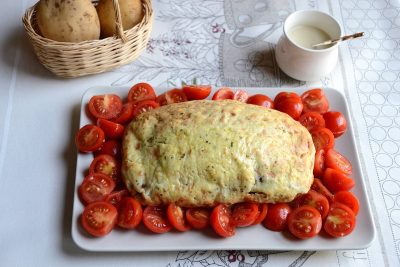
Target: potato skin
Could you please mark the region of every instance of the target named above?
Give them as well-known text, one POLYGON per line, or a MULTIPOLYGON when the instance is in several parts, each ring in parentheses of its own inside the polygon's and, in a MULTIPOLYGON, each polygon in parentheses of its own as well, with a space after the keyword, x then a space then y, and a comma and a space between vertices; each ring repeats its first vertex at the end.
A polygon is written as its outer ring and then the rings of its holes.
MULTIPOLYGON (((122 20, 123 29, 127 30, 131 28, 137 24, 142 20, 144 14, 141 0, 119 0, 119 3, 122 20)), ((116 33, 115 14, 113 5, 112 0, 100 0, 96 8, 98 13, 99 18, 101 27, 101 35, 103 38, 112 36, 116 33)))
POLYGON ((37 6, 36 13, 38 27, 42 36, 52 40, 63 42, 79 42, 89 40, 95 40, 100 38, 100 25, 98 16, 94 6, 90 0, 40 0, 37 6))

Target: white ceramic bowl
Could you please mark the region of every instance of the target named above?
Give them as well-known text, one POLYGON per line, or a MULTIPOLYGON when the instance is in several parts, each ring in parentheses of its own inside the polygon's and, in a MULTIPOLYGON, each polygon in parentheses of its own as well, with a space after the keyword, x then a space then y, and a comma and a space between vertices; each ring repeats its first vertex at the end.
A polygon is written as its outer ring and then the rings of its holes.
POLYGON ((301 47, 292 40, 288 33, 292 28, 299 25, 316 27, 325 32, 333 39, 336 39, 340 37, 342 33, 339 23, 331 16, 323 12, 311 10, 300 10, 302 11, 297 11, 288 16, 283 27, 283 34, 279 40, 275 52, 276 60, 280 68, 288 75, 298 80, 305 81, 315 81, 331 72, 337 63, 338 57, 338 43, 327 48, 318 50, 301 47))

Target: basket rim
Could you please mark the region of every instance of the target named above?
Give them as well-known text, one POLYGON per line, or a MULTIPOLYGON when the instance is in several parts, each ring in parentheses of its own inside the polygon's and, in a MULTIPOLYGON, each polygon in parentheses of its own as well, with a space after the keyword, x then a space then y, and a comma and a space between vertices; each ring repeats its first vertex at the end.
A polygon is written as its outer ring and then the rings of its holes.
MULTIPOLYGON (((87 40, 79 42, 67 42, 57 41, 44 37, 34 30, 33 26, 35 9, 39 2, 36 3, 36 4, 26 9, 26 10, 22 19, 25 29, 29 35, 39 41, 48 46, 71 46, 93 45, 93 44, 100 45, 107 44, 111 41, 119 40, 123 42, 122 38, 116 34, 112 36, 104 38, 91 40, 87 40)), ((153 11, 152 7, 151 0, 141 0, 144 12, 142 20, 132 28, 122 31, 128 40, 131 33, 134 33, 142 30, 150 24, 152 24, 153 16, 153 11)))

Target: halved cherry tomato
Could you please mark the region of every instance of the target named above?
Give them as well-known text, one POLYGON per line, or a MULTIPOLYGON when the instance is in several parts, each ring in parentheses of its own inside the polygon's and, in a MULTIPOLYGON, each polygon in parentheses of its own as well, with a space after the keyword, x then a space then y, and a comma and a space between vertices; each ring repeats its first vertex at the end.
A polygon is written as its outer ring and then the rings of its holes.
POLYGON ((155 233, 160 233, 158 234, 164 233, 170 231, 172 227, 167 219, 165 210, 161 207, 157 206, 148 206, 144 209, 143 214, 143 222, 146 227, 146 228, 155 233))
POLYGON ((141 204, 134 198, 130 197, 126 197, 121 200, 118 210, 118 214, 117 225, 123 228, 128 229, 133 229, 137 227, 141 221, 142 219, 142 215, 143 213, 141 204))
POLYGON ((109 203, 118 208, 120 203, 123 198, 128 196, 129 194, 128 190, 126 189, 121 189, 123 190, 115 191, 111 192, 105 199, 105 201, 109 203))
POLYGON ((100 149, 95 152, 95 156, 101 155, 104 154, 112 156, 117 159, 120 159, 121 157, 121 144, 119 141, 115 140, 112 139, 105 142, 104 143, 100 149))
POLYGON ((98 150, 103 144, 105 140, 105 136, 104 131, 100 128, 94 125, 88 124, 79 129, 75 137, 75 143, 79 151, 84 152, 90 152, 98 150))
POLYGON ((288 219, 288 226, 289 230, 292 234, 298 238, 302 239, 306 239, 314 236, 318 234, 322 227, 322 220, 321 215, 318 210, 310 206, 306 205, 295 209, 289 214, 288 219))
POLYGON ((297 94, 293 93, 282 92, 276 96, 274 101, 275 109, 276 109, 287 114, 293 118, 293 119, 298 120, 303 110, 303 105, 300 98, 297 94))
POLYGON ((315 177, 322 177, 323 174, 325 170, 325 151, 324 149, 320 149, 318 150, 317 150, 315 155, 314 164, 313 173, 315 177))
POLYGON ((234 95, 234 94, 231 88, 227 87, 223 87, 221 88, 215 92, 212 98, 212 100, 220 100, 229 99, 233 99, 234 95))
POLYGON ((210 95, 211 91, 211 85, 184 85, 182 89, 185 94, 189 100, 199 100, 207 98, 210 95))
POLYGON ((209 209, 205 208, 189 208, 188 210, 187 208, 185 215, 186 215, 186 219, 191 226, 196 229, 203 229, 207 227, 210 223, 210 216, 211 212, 209 209))
POLYGON ((190 226, 187 221, 185 217, 185 215, 181 207, 178 206, 173 203, 170 203, 167 208, 167 217, 172 226, 179 231, 183 232, 186 231, 190 230, 190 226))
POLYGON ((136 84, 132 87, 131 88, 128 93, 128 101, 131 102, 147 100, 154 100, 156 99, 156 95, 153 88, 150 84, 146 83, 140 83, 136 84))
POLYGON ((318 88, 314 89, 312 89, 305 92, 301 95, 301 99, 303 103, 304 107, 304 112, 312 112, 310 111, 317 112, 323 114, 328 111, 329 107, 329 103, 322 89, 318 88))
POLYGON ((235 226, 239 227, 243 227, 251 225, 257 218, 259 214, 258 204, 247 202, 241 202, 243 203, 238 203, 233 205, 232 208, 232 222, 235 226))
POLYGON ((117 117, 120 112, 122 108, 122 101, 120 97, 116 95, 112 94, 106 94, 104 95, 98 95, 94 96, 89 100, 88 107, 90 112, 94 117, 99 118, 106 119, 108 120, 117 117))
POLYGON ((339 171, 329 168, 327 168, 324 173, 323 178, 323 182, 326 187, 332 192, 335 193, 339 191, 347 191, 353 188, 355 184, 354 180, 347 176, 343 173, 339 171))
POLYGON ((115 182, 119 180, 120 176, 120 168, 119 163, 115 158, 111 156, 106 154, 102 154, 94 158, 89 167, 89 173, 99 173, 104 174, 112 178, 115 182))
POLYGON ((354 229, 356 222, 355 215, 351 209, 345 205, 337 202, 334 202, 331 207, 327 217, 324 224, 324 228, 326 232, 330 235, 334 237, 342 237, 347 235, 351 233, 354 229))
POLYGON ((167 100, 166 99, 166 93, 164 93, 162 94, 158 96, 157 95, 156 102, 161 106, 163 106, 168 104, 167 100))
POLYGON ((305 127, 307 128, 309 132, 322 128, 325 128, 325 123, 324 119, 321 114, 320 114, 316 112, 306 112, 299 118, 299 122, 305 127))
POLYGON ((327 198, 323 195, 313 190, 309 190, 309 192, 305 194, 301 195, 294 200, 295 206, 296 207, 305 206, 303 205, 308 205, 317 209, 320 213, 323 220, 327 215, 329 211, 329 202, 327 198))
POLYGON ((272 100, 272 99, 265 95, 260 94, 256 94, 249 97, 247 101, 248 104, 252 104, 262 106, 268 108, 274 109, 274 103, 272 100))
POLYGON ((253 225, 255 225, 261 223, 265 218, 267 214, 268 210, 268 204, 266 203, 259 203, 258 206, 258 214, 255 220, 252 224, 253 225))
POLYGON ((90 203, 98 201, 102 201, 114 190, 115 186, 115 182, 109 176, 99 173, 93 173, 86 176, 83 181, 79 188, 79 194, 82 199, 86 203, 90 203))
POLYGON ((235 227, 232 221, 232 217, 230 208, 227 206, 223 204, 217 204, 219 205, 215 206, 211 214, 210 221, 212 227, 217 234, 223 237, 229 237, 234 235, 235 233, 235 227))
POLYGON ((334 202, 333 201, 334 196, 333 195, 325 186, 320 179, 316 178, 314 178, 313 183, 311 186, 311 189, 323 195, 327 198, 330 203, 334 202))
POLYGON ((180 102, 184 102, 188 101, 188 100, 185 94, 182 90, 178 89, 175 88, 175 89, 170 90, 166 92, 165 97, 168 104, 178 103, 180 102))
POLYGON ((353 211, 355 215, 357 215, 359 211, 359 201, 358 199, 352 192, 348 191, 338 191, 334 196, 334 201, 337 202, 341 203, 347 206, 353 211))
POLYGON ((118 123, 113 122, 108 120, 102 119, 98 119, 97 122, 97 126, 99 126, 104 132, 106 136, 107 137, 113 139, 118 139, 122 137, 124 130, 124 126, 118 123))
POLYGON ((117 216, 117 210, 114 206, 109 203, 102 201, 96 202, 90 204, 86 206, 81 216, 81 223, 84 229, 90 234, 94 236, 99 237, 103 236, 109 233, 114 227, 116 222, 117 216))
POLYGON ((328 111, 330 112, 326 112, 323 116, 325 120, 326 124, 326 128, 330 129, 332 132, 335 138, 339 137, 340 136, 346 131, 347 127, 347 121, 341 112, 335 111, 328 111))
POLYGON ((130 102, 128 102, 123 105, 121 110, 117 117, 112 120, 115 122, 121 124, 126 124, 130 121, 132 120, 133 109, 134 109, 135 104, 133 104, 130 102))
POLYGON ((246 103, 249 97, 247 93, 243 90, 237 90, 234 94, 233 99, 241 102, 246 103))
POLYGON ((290 213, 292 210, 290 206, 286 203, 274 203, 276 204, 271 204, 269 205, 267 215, 264 221, 263 220, 263 225, 268 229, 274 231, 283 231, 287 226, 287 218, 290 213))
POLYGON ((324 149, 326 150, 332 148, 334 145, 334 137, 332 133, 329 129, 325 128, 322 128, 315 130, 312 132, 311 133, 313 141, 316 151, 317 151, 320 149, 324 149))
POLYGON ((139 115, 152 109, 155 109, 159 107, 159 104, 156 102, 152 100, 145 100, 138 102, 136 106, 134 108, 132 114, 133 118, 137 117, 139 115))
POLYGON ((326 153, 325 161, 326 167, 334 169, 342 172, 348 175, 352 174, 352 166, 349 160, 344 156, 335 150, 333 149, 328 149, 326 153))

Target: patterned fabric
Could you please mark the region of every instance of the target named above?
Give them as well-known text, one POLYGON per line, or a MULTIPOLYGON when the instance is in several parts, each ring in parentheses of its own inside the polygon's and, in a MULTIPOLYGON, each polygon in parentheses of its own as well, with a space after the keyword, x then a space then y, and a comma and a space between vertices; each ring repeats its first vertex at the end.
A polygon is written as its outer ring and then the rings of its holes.
POLYGON ((155 255, 164 266, 319 266, 365 266, 400 265, 400 86, 399 78, 400 62, 400 0, 342 0, 338 1, 296 0, 253 0, 249 1, 229 0, 161 0, 154 2, 156 17, 153 33, 145 54, 137 61, 116 71, 120 76, 112 85, 123 85, 146 79, 156 86, 168 88, 183 81, 190 81, 195 77, 204 83, 229 86, 288 87, 321 85, 333 87, 343 91, 348 98, 357 135, 357 146, 360 154, 372 208, 376 220, 377 236, 370 248, 364 250, 319 252, 259 251, 183 251, 167 254, 159 253, 155 255), (341 44, 340 63, 332 73, 317 83, 306 84, 293 80, 280 71, 274 59, 275 44, 282 32, 283 21, 290 12, 302 9, 317 9, 331 14, 340 21, 345 35, 364 30, 366 37, 341 44))

